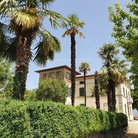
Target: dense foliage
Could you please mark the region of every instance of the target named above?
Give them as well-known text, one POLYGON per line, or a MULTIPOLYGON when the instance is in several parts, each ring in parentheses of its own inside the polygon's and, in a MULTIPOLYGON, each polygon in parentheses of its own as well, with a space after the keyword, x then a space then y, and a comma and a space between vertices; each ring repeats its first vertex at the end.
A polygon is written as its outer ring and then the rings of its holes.
POLYGON ((5 59, 0 57, 0 97, 4 98, 9 97, 11 96, 12 92, 12 88, 13 88, 12 86, 12 82, 13 78, 12 80, 13 74, 12 63, 9 62, 5 59))
POLYGON ((69 90, 68 85, 67 87, 66 83, 63 79, 53 78, 47 78, 41 81, 40 82, 37 90, 36 91, 36 99, 41 100, 42 100, 46 101, 51 100, 55 102, 60 102, 65 103, 66 101, 67 95, 68 97, 69 90))
MULTIPOLYGON (((127 60, 131 62, 130 67, 131 77, 132 83, 134 86, 133 95, 134 103, 136 103, 138 102, 134 100, 138 98, 138 61, 138 56, 137 52, 138 48, 138 1, 136 0, 132 0, 132 2, 127 4, 126 7, 127 7, 127 11, 123 10, 118 2, 115 5, 115 10, 113 7, 109 7, 109 14, 110 12, 109 18, 112 23, 114 23, 112 36, 114 37, 119 46, 120 46, 124 49, 123 53, 127 59, 127 60)), ((136 107, 135 104, 134 107, 136 107)))
POLYGON ((114 113, 108 112, 101 110, 92 109, 87 107, 80 107, 82 106, 77 107, 67 106, 60 103, 46 102, 39 101, 35 102, 28 101, 24 102, 20 101, 6 101, 1 100, 0 103, 0 137, 3 138, 8 138, 6 137, 15 138, 22 138, 20 137, 27 138, 79 138, 83 138, 89 136, 98 132, 106 132, 120 128, 127 127, 127 116, 121 113, 114 113))

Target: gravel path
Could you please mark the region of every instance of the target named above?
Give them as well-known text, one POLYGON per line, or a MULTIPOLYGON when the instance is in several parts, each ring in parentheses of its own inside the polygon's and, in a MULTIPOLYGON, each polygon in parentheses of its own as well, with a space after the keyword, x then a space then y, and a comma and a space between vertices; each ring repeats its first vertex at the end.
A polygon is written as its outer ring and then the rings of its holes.
POLYGON ((138 138, 138 121, 131 121, 128 123, 129 129, 128 127, 128 131, 124 138, 138 138))

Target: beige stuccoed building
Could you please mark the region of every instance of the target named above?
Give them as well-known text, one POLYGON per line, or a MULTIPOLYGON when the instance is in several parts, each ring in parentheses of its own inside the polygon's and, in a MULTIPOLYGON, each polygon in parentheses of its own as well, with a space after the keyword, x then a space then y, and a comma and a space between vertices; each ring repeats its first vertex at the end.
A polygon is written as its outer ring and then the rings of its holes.
MULTIPOLYGON (((122 83, 116 87, 116 111, 119 112, 123 113, 127 115, 129 120, 133 120, 133 113, 132 106, 133 100, 130 93, 130 85, 129 81, 124 81, 126 82, 122 83)), ((71 68, 65 65, 62 66, 60 66, 46 69, 40 70, 35 71, 38 73, 39 73, 39 80, 42 80, 46 78, 46 77, 50 77, 63 78, 66 82, 69 88, 71 87, 71 68)), ((76 83, 75 102, 75 106, 79 106, 84 105, 84 78, 80 73, 76 71, 76 83)), ((95 98, 92 93, 94 85, 94 75, 87 75, 86 78, 86 106, 93 108, 96 108, 95 99, 95 98)), ((102 109, 108 111, 107 98, 106 96, 100 96, 100 109, 102 109)), ((71 98, 72 97, 68 96, 66 102, 66 104, 71 105, 71 98)))

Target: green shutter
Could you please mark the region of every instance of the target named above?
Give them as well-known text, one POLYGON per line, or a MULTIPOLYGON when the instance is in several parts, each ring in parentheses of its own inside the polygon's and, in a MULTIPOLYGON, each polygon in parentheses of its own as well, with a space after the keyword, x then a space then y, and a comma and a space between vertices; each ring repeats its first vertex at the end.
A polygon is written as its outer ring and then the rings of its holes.
POLYGON ((79 91, 80 89, 80 96, 84 96, 84 88, 80 88, 79 91))

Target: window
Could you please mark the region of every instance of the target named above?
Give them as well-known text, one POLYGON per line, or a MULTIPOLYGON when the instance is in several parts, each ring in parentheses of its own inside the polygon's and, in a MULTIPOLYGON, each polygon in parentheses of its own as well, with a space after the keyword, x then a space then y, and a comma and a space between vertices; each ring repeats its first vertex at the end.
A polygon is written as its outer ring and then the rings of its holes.
POLYGON ((126 104, 124 104, 125 112, 126 115, 127 113, 127 108, 126 104))
POLYGON ((60 76, 60 71, 57 71, 56 74, 56 78, 59 78, 60 76))
POLYGON ((48 74, 43 74, 43 79, 46 79, 47 75, 48 74))
POLYGON ((84 84, 84 81, 80 81, 80 84, 84 84))
POLYGON ((129 113, 132 114, 132 109, 130 105, 129 108, 129 113))
POLYGON ((70 80, 71 80, 71 74, 67 72, 66 74, 66 78, 70 80))
POLYGON ((123 94, 125 97, 125 88, 123 86, 123 94))
POLYGON ((126 97, 128 97, 128 94, 126 89, 126 97))
POLYGON ((50 72, 49 75, 49 77, 54 77, 54 72, 50 72))
POLYGON ((84 88, 80 88, 79 90, 80 94, 80 96, 84 96, 84 88))

